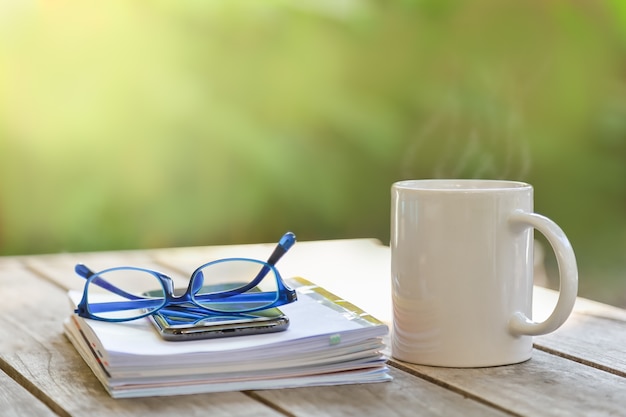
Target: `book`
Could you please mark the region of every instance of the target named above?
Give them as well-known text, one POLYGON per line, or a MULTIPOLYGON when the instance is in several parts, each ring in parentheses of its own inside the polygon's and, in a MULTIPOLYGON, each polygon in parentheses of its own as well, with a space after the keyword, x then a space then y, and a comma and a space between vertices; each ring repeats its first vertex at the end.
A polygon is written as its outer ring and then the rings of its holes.
MULTIPOLYGON (((162 339, 147 318, 121 323, 112 323, 86 319, 73 314, 64 321, 64 332, 84 360, 112 397, 117 398, 176 395, 241 390, 254 390, 326 385, 384 382, 391 380, 386 363, 384 338, 389 332, 388 326, 357 307, 303 278, 294 278, 286 281, 297 291, 298 301, 280 307, 290 320, 290 328, 281 332, 214 339, 173 342, 162 339)), ((68 293, 73 309, 81 298, 81 292, 72 291, 68 293)))

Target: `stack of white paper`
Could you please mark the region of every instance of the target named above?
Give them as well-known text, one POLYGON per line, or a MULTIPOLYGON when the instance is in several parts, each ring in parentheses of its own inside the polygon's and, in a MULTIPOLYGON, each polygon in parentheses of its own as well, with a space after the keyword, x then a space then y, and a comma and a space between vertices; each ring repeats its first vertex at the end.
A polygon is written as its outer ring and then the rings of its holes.
MULTIPOLYGON (((171 395, 240 390, 266 389, 322 385, 381 382, 390 380, 383 353, 384 345, 382 339, 388 332, 387 326, 361 310, 302 278, 294 278, 287 283, 298 291, 298 301, 280 308, 290 319, 290 327, 284 332, 226 338, 177 342, 164 341, 146 318, 124 323, 110 323, 84 319, 72 314, 65 322, 65 333, 109 393, 116 398, 164 395, 171 395)), ((69 296, 75 306, 80 299, 80 293, 70 291, 69 296)))

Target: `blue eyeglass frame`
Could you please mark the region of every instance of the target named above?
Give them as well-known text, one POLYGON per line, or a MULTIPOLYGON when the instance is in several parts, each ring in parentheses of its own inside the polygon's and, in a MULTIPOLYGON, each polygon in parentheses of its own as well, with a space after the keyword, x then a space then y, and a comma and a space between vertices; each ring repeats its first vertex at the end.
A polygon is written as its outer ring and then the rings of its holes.
POLYGON ((125 266, 110 268, 96 273, 83 264, 76 264, 75 271, 78 275, 87 280, 85 284, 82 298, 74 312, 81 317, 108 322, 124 322, 146 317, 160 311, 180 317, 195 317, 199 314, 230 315, 258 311, 280 306, 296 301, 297 295, 295 290, 287 286, 274 264, 296 243, 296 236, 291 232, 287 232, 282 237, 271 255, 267 261, 248 258, 228 258, 220 259, 203 264, 192 273, 189 284, 185 293, 178 297, 174 295, 174 287, 172 278, 160 272, 139 267, 125 266), (262 266, 258 274, 246 285, 233 289, 207 294, 195 295, 203 284, 203 277, 202 270, 212 265, 234 261, 241 261, 257 263, 262 266), (143 297, 128 293, 105 280, 99 276, 110 271, 129 270, 146 272, 156 277, 160 283, 165 295, 163 299, 143 297), (129 300, 119 301, 88 303, 88 287, 93 284, 97 285, 129 300), (215 310, 200 304, 209 301, 213 303, 226 302, 234 303, 247 302, 265 302, 269 303, 261 306, 233 311, 215 310), (144 308, 150 310, 143 314, 127 318, 109 318, 98 316, 92 313, 144 308), (274 273, 277 281, 277 291, 267 292, 245 292, 258 285, 270 271, 274 273), (190 303, 198 308, 189 307, 190 303), (166 306, 173 309, 165 309, 166 306))

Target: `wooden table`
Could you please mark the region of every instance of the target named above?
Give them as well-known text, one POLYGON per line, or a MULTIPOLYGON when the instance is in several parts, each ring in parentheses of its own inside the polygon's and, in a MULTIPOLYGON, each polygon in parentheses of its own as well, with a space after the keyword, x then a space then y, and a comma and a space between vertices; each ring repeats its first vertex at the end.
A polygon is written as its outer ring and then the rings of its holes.
MULTIPOLYGON (((563 327, 551 335, 536 338, 533 359, 522 364, 482 369, 451 369, 411 365, 390 359, 394 382, 376 384, 237 392, 171 397, 117 400, 110 398, 62 332, 62 322, 71 311, 65 292, 69 289, 82 289, 83 281, 73 274, 73 264, 82 262, 96 269, 125 264, 159 269, 182 280, 198 265, 212 259, 228 256, 266 257, 274 245, 250 245, 115 252, 63 254, 0 258, 0 416, 223 416, 393 416, 397 415, 472 416, 626 416, 626 311, 584 299, 578 299, 573 315, 563 327)), ((299 242, 280 262, 279 268, 284 276, 301 275, 340 295, 385 321, 390 322, 389 249, 373 239, 299 242)), ((545 289, 535 288, 535 318, 540 318, 554 303, 554 292, 545 289)))

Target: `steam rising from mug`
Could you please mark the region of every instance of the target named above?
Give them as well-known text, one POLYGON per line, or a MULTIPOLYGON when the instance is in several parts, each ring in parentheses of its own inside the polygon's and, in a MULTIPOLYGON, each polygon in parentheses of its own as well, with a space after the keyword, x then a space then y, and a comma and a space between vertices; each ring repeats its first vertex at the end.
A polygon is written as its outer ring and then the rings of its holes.
POLYGON ((476 111, 464 111, 460 109, 451 109, 434 115, 423 122, 408 144, 401 165, 401 175, 405 178, 427 177, 432 178, 487 178, 500 179, 515 178, 519 179, 526 178, 530 171, 532 163, 530 153, 530 146, 521 133, 523 127, 519 112, 504 113, 502 109, 490 111, 486 110, 480 115, 475 115, 476 111))

